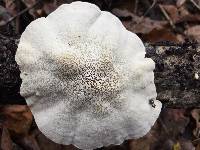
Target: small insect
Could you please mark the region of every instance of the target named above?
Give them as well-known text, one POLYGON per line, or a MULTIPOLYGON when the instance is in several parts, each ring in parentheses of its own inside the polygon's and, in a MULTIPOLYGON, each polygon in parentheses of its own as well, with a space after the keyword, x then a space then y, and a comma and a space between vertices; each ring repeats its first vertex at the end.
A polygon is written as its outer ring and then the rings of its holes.
POLYGON ((154 99, 150 99, 149 102, 149 103, 154 109, 156 106, 154 102, 154 99))

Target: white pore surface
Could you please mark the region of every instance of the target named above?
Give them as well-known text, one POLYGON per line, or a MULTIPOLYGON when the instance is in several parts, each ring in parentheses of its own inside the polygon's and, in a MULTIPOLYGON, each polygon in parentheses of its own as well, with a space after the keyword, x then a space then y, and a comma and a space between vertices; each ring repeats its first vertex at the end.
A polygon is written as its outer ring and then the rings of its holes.
POLYGON ((61 6, 47 17, 38 19, 32 22, 26 29, 21 37, 16 56, 16 60, 20 67, 22 80, 21 91, 21 95, 24 96, 34 116, 39 129, 50 139, 57 143, 68 145, 73 144, 82 149, 92 149, 113 144, 120 144, 126 139, 138 138, 144 136, 150 129, 158 117, 161 107, 161 102, 154 100, 156 107, 154 108, 149 104, 149 100, 156 98, 156 89, 154 83, 154 62, 149 58, 145 58, 145 48, 141 40, 133 33, 127 31, 118 18, 108 12, 102 11, 96 6, 92 4, 83 2, 74 2, 70 4, 65 4, 61 6))

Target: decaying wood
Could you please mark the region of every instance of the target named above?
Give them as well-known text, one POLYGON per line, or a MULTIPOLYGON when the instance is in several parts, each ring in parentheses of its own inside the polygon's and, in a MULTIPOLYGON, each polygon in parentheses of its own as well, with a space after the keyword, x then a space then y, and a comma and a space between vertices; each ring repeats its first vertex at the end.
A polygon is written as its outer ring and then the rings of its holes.
MULTIPOLYGON (((189 108, 191 107, 200 108, 200 54, 200 50, 196 43, 188 42, 178 45, 167 42, 162 43, 152 44, 146 44, 146 50, 147 52, 146 57, 150 57, 154 60, 156 64, 155 72, 155 82, 158 95, 157 97, 164 105, 164 107, 180 108, 189 108)), ((21 82, 19 69, 14 59, 17 47, 18 38, 11 37, 7 37, 0 34, 0 104, 26 104, 24 98, 20 96, 19 91, 21 82)))
POLYGON ((17 39, 15 38, 11 38, 1 35, 0 36, 0 104, 26 104, 23 97, 21 97, 19 93, 21 82, 20 76, 20 72, 17 64, 15 61, 15 55, 17 47, 17 39))
POLYGON ((186 108, 193 107, 200 108, 200 52, 200 48, 198 44, 193 42, 187 42, 179 45, 177 44, 173 44, 168 42, 158 43, 156 45, 148 44, 146 46, 146 50, 147 52, 146 57, 150 57, 154 60, 156 65, 154 73, 155 77, 155 82, 158 95, 157 97, 166 107, 181 108, 186 108))

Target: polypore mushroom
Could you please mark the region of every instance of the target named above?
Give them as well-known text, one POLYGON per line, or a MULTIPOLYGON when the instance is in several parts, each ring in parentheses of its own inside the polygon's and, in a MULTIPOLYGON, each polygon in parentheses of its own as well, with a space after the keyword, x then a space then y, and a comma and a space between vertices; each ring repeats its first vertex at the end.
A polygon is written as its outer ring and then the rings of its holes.
POLYGON ((142 42, 137 35, 126 30, 118 18, 106 11, 101 11, 98 7, 93 4, 82 2, 74 2, 70 4, 65 4, 61 6, 45 18, 41 18, 34 21, 28 26, 22 35, 20 41, 16 55, 16 61, 20 67, 22 82, 20 93, 26 100, 35 118, 37 124, 42 133, 52 140, 58 143, 67 145, 72 144, 82 149, 92 149, 113 144, 119 144, 128 139, 143 137, 150 129, 158 117, 161 107, 161 103, 155 99, 157 95, 154 80, 154 62, 149 58, 145 58, 145 48, 142 42))

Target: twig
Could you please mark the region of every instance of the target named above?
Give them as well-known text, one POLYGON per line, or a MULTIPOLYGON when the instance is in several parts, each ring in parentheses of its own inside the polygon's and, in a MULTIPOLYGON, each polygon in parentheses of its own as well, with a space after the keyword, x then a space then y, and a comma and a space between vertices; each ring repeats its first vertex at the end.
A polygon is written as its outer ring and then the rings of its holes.
POLYGON ((138 0, 135 0, 134 10, 134 14, 137 14, 138 4, 138 0))
POLYGON ((191 3, 199 10, 200 10, 200 6, 193 0, 190 0, 191 3))
POLYGON ((22 15, 28 11, 32 9, 40 2, 42 1, 40 0, 38 0, 36 3, 29 7, 28 7, 20 12, 16 15, 9 19, 5 24, 1 25, 2 26, 3 26, 8 24, 14 20, 18 17, 22 15))
POLYGON ((144 18, 151 10, 155 5, 157 1, 158 0, 154 0, 152 4, 148 9, 143 15, 140 20, 137 24, 140 24, 144 19, 144 18))
POLYGON ((159 7, 161 10, 161 11, 166 18, 169 22, 172 28, 175 29, 175 26, 172 20, 169 16, 165 10, 162 5, 159 5, 159 7))
POLYGON ((158 0, 154 0, 152 4, 144 14, 143 16, 145 17, 151 10, 155 5, 157 1, 158 0))
POLYGON ((196 142, 200 141, 200 138, 198 138, 194 140, 193 139, 192 143, 196 143, 196 142))

